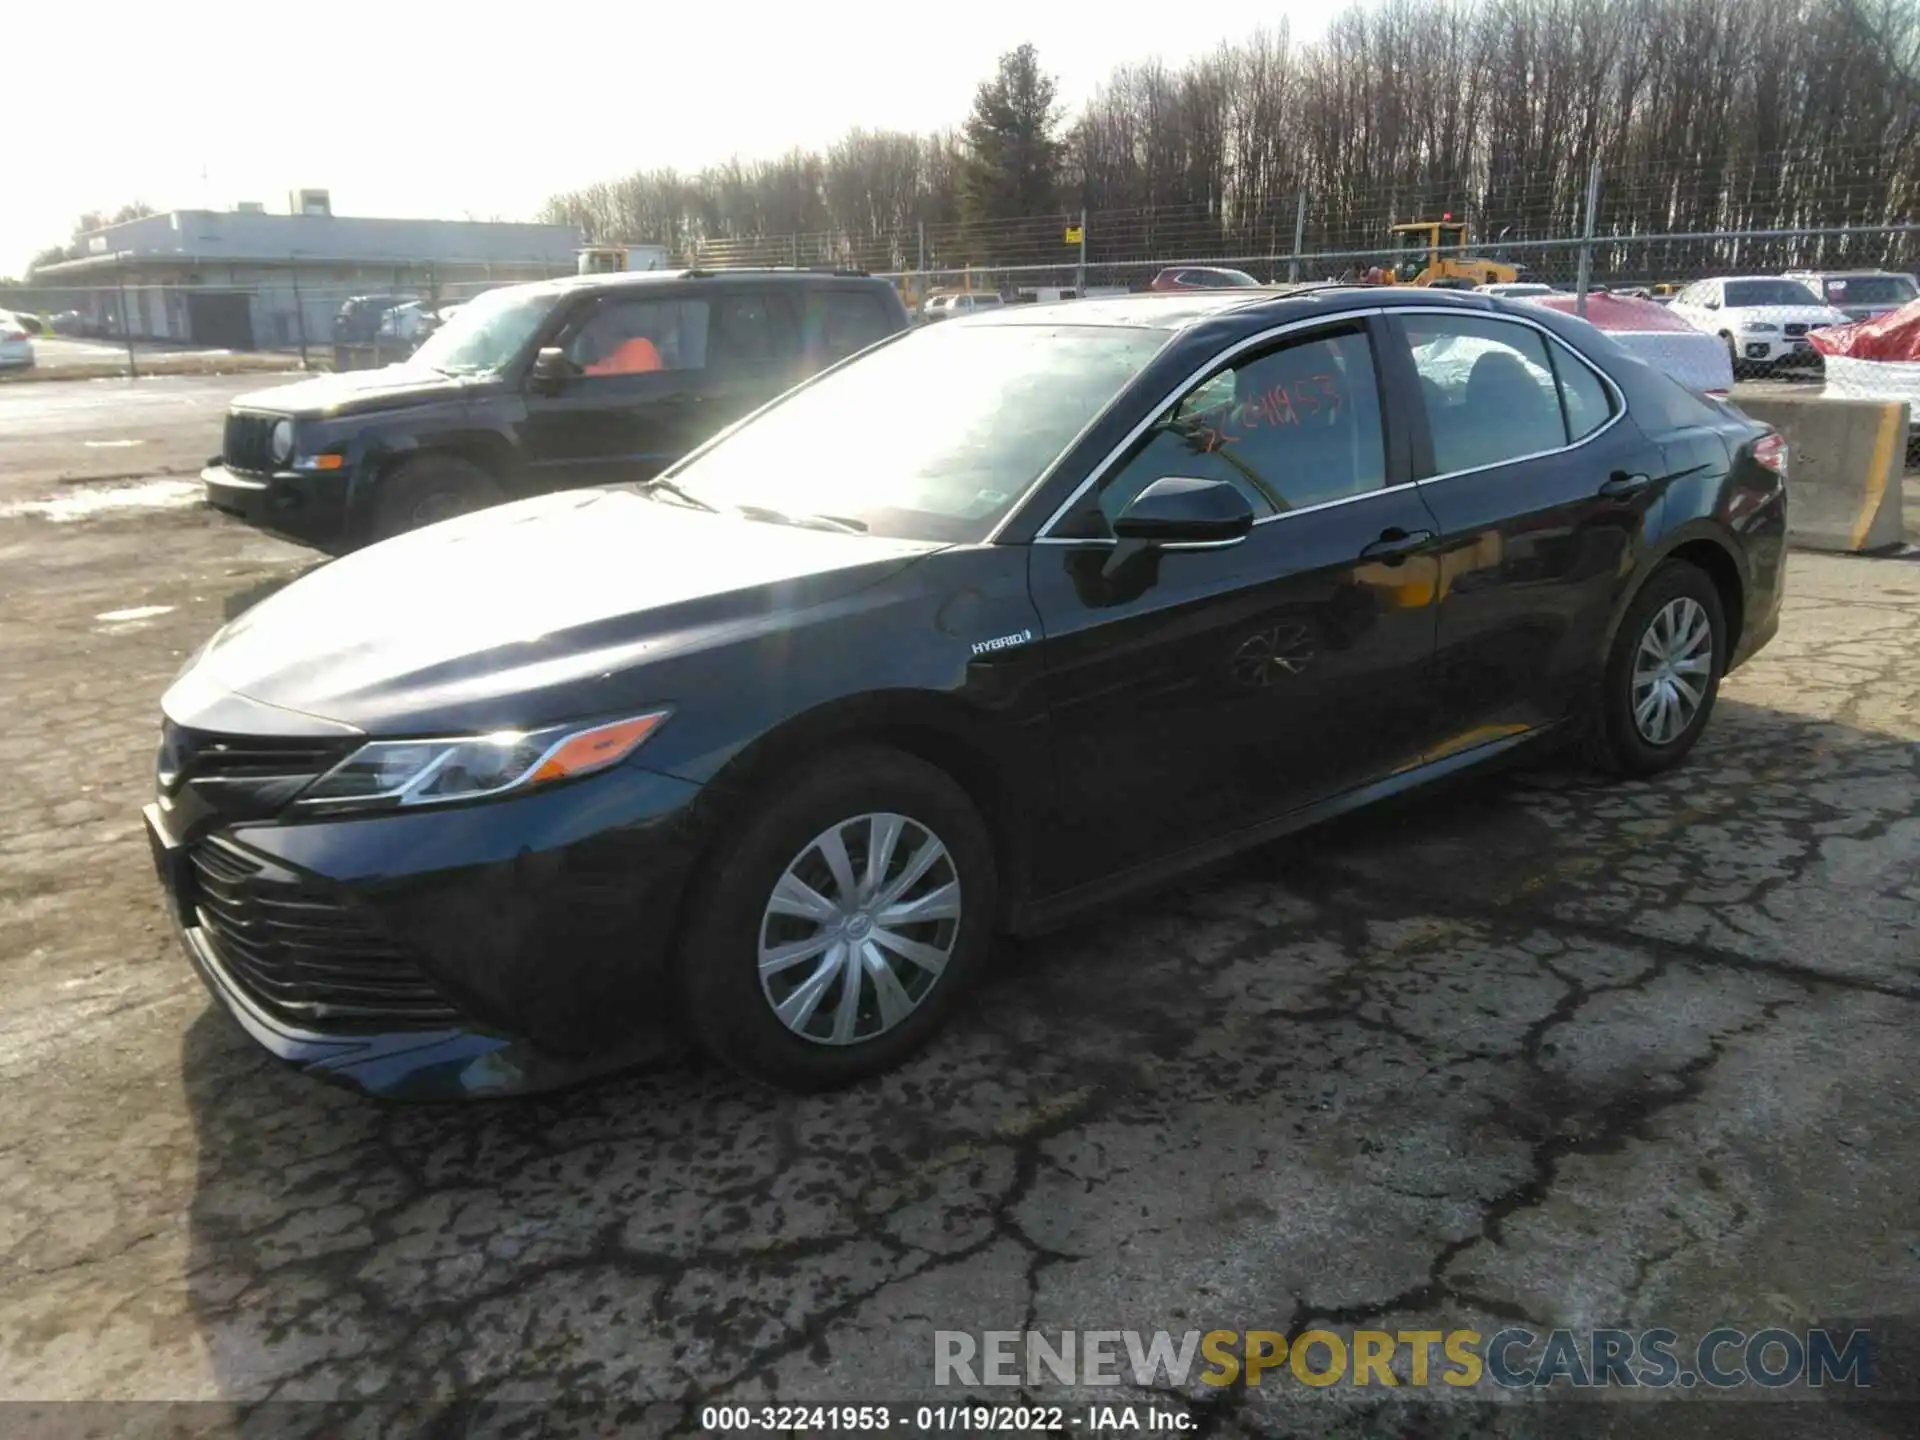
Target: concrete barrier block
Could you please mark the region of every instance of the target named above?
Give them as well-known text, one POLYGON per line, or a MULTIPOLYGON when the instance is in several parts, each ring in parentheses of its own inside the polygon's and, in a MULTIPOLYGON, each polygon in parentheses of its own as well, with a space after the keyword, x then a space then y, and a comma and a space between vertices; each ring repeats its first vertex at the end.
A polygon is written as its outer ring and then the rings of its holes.
POLYGON ((1781 396, 1736 398, 1737 407, 1756 420, 1775 427, 1789 446, 1788 493, 1789 540, 1807 548, 1858 553, 1897 547, 1905 541, 1902 480, 1910 414, 1906 403, 1877 400, 1781 396))

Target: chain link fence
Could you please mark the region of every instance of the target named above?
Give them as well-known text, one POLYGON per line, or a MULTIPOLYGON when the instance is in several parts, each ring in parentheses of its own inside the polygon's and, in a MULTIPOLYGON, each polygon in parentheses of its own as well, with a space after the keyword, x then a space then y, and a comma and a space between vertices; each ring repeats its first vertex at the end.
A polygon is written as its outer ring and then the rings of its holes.
MULTIPOLYGON (((884 222, 794 233, 718 234, 686 229, 671 254, 676 267, 842 267, 888 277, 913 311, 941 291, 992 292, 1007 304, 1147 290, 1163 272, 1191 267, 1237 269, 1261 284, 1333 280, 1534 285, 1578 293, 1598 286, 1662 300, 1701 277, 1866 270, 1909 276, 1920 270, 1920 198, 1908 173, 1871 153, 1759 156, 1735 165, 1675 161, 1654 165, 1490 169, 1476 178, 1333 176, 1291 192, 1249 195, 1231 174, 1193 180, 1209 197, 1191 202, 1045 214, 985 222, 884 222)), ((227 284, 105 283, 11 290, 0 307, 36 314, 53 332, 106 340, 279 353, 311 368, 355 368, 402 359, 458 305, 496 286, 569 273, 551 266, 484 275, 423 261, 385 273, 368 267, 353 279, 270 262, 227 268, 227 284)), ((1741 375, 1780 370, 1730 328, 1723 338, 1741 375)), ((1819 362, 1804 350, 1792 357, 1806 370, 1819 362)))

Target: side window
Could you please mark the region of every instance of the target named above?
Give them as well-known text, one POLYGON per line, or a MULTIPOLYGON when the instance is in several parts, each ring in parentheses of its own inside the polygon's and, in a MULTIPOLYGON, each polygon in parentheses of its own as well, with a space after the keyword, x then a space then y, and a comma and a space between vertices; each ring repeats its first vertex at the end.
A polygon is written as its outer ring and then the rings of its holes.
POLYGON ((818 326, 818 345, 824 360, 830 363, 855 353, 891 333, 888 312, 877 295, 847 290, 823 290, 812 295, 811 317, 818 326))
POLYGON ((1435 475, 1493 465, 1565 446, 1567 431, 1543 335, 1528 327, 1500 320, 1468 316, 1417 314, 1404 318, 1432 440, 1435 475))
POLYGON ((1577 441, 1591 434, 1605 424, 1612 414, 1612 399, 1609 390, 1591 368, 1559 346, 1552 348, 1553 365, 1559 379, 1569 441, 1577 441))
POLYGON ((767 290, 726 293, 714 300, 710 347, 712 365, 758 365, 795 360, 801 355, 799 326, 791 296, 767 290))
POLYGON ((1369 342, 1363 330, 1355 327, 1290 342, 1244 358, 1193 387, 1136 445, 1132 453, 1107 476, 1097 500, 1108 525, 1132 499, 1153 482, 1168 475, 1223 480, 1242 490, 1258 517, 1302 508, 1381 488, 1385 478, 1384 444, 1377 386, 1369 342))
POLYGON ((708 305, 704 300, 645 300, 616 300, 603 305, 577 330, 567 345, 567 355, 588 377, 703 368, 707 358, 708 305))

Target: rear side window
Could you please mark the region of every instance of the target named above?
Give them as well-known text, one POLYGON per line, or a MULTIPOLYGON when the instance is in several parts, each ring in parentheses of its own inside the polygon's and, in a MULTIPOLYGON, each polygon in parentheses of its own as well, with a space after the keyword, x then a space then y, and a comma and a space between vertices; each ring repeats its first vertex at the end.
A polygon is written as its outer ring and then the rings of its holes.
POLYGON ((814 294, 809 319, 816 324, 818 344, 823 357, 830 362, 858 352, 890 334, 893 328, 886 308, 877 295, 857 291, 828 290, 814 294))
POLYGON ((1470 316, 1408 315, 1405 324, 1424 404, 1433 450, 1434 473, 1443 474, 1495 465, 1566 446, 1567 430, 1544 336, 1527 326, 1470 316))
POLYGON ((1611 395, 1597 375, 1586 364, 1556 345, 1552 350, 1552 359, 1559 379, 1569 441, 1579 441, 1605 425, 1612 413, 1611 395))
POLYGON ((709 364, 716 366, 765 364, 796 360, 801 354, 800 327, 791 296, 769 290, 722 294, 714 301, 709 340, 709 364))
POLYGON ((1224 480, 1240 489, 1260 517, 1363 494, 1384 485, 1385 460, 1378 390, 1366 333, 1355 328, 1290 341, 1246 358, 1195 386, 1139 441, 1131 455, 1109 475, 1097 499, 1108 524, 1150 483, 1171 476, 1224 480))

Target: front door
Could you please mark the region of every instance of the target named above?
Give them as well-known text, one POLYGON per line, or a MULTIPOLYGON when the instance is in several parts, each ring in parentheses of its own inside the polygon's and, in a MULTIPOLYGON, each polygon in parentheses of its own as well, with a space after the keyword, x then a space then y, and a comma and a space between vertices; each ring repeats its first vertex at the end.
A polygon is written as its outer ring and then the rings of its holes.
POLYGON ((1675 467, 1621 410, 1612 389, 1590 366, 1543 330, 1511 319, 1435 312, 1402 312, 1386 328, 1402 332, 1400 366, 1410 358, 1423 403, 1410 407, 1425 433, 1414 441, 1422 491, 1442 533, 1437 680, 1446 720, 1445 749, 1456 751, 1526 733, 1564 718, 1591 675, 1615 601, 1637 564, 1648 515, 1675 467))
POLYGON ((1174 854, 1384 775, 1412 761, 1431 738, 1436 526, 1413 483, 1404 447, 1385 425, 1369 326, 1354 320, 1247 351, 1184 394, 1031 551, 1031 589, 1044 626, 1043 655, 1063 829, 1041 884, 1055 892, 1174 854), (1246 539, 1218 548, 1164 548, 1124 557, 1106 537, 1122 506, 1165 475, 1224 479, 1243 490, 1258 519, 1246 539))
POLYGON ((555 343, 565 351, 573 372, 548 393, 529 386, 523 448, 527 477, 533 489, 548 490, 648 479, 721 428, 713 373, 708 363, 710 304, 706 298, 632 298, 615 295, 606 298, 567 324, 555 343))

